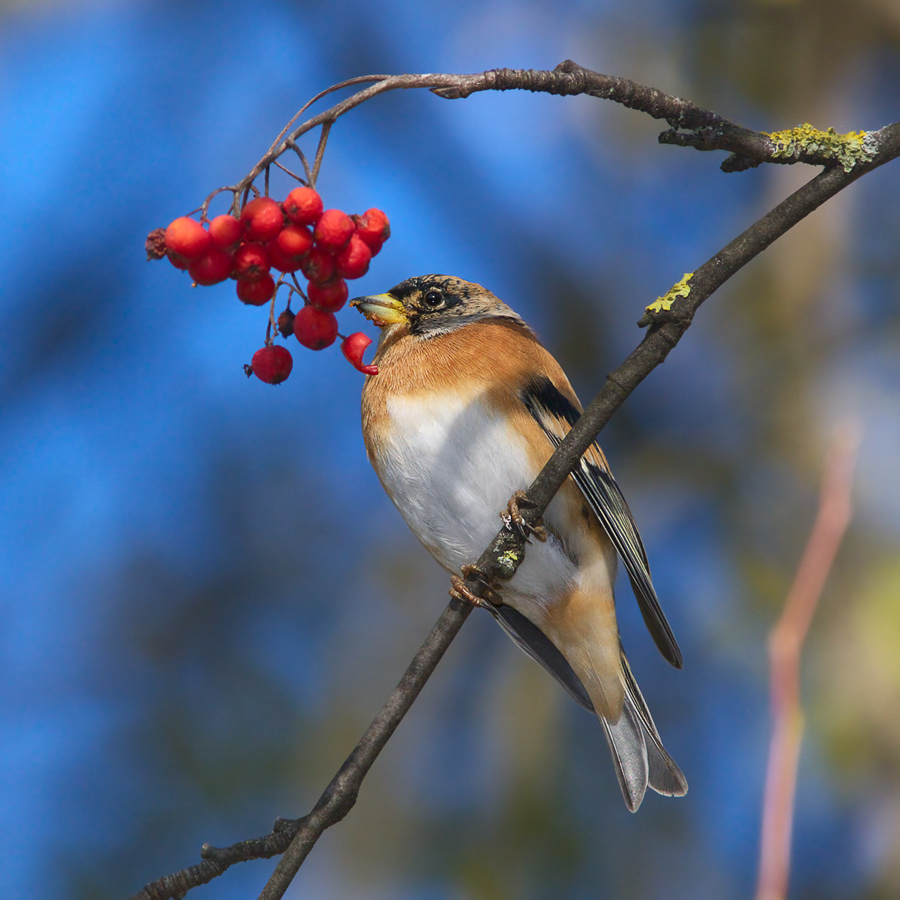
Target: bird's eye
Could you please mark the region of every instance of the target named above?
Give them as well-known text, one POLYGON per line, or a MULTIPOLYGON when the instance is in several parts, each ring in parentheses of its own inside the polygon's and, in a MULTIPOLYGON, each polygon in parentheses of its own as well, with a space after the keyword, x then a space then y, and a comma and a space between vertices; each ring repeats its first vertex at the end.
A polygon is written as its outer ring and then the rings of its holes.
POLYGON ((426 292, 424 296, 424 302, 426 306, 432 309, 435 309, 442 305, 444 299, 442 292, 436 289, 431 289, 426 292))

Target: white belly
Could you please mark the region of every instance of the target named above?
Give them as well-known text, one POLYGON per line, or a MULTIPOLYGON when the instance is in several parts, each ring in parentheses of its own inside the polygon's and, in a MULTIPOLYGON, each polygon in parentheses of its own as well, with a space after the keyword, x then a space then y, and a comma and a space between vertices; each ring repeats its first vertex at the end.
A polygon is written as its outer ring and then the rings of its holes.
MULTIPOLYGON (((387 445, 378 467, 385 486, 410 528, 444 567, 452 571, 476 561, 502 526, 500 515, 516 490, 528 488, 536 473, 527 454, 523 438, 508 430, 504 422, 478 404, 463 404, 455 396, 447 394, 438 401, 431 399, 426 403, 400 398, 387 401, 387 411, 394 426, 392 433, 399 436, 387 445)), ((524 562, 510 584, 511 592, 545 602, 577 577, 577 568, 553 538, 545 544, 531 542, 524 562)), ((552 525, 553 504, 544 519, 552 525)))

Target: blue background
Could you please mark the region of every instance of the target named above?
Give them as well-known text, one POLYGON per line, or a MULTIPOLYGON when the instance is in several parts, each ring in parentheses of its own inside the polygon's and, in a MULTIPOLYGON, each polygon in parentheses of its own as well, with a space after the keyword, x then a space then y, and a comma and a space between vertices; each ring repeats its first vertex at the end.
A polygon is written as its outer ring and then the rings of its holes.
MULTIPOLYGON (((241 305, 228 285, 197 289, 167 264, 144 262, 143 237, 246 173, 300 104, 331 83, 367 72, 467 72, 496 67, 551 68, 565 58, 687 97, 752 128, 876 128, 898 118, 900 24, 889 5, 792 3, 614 2, 311 3, 38 2, 0 7, 0 181, 3 187, 0 298, 0 604, 0 863, 7 897, 124 898, 152 879, 196 862, 202 841, 222 845, 267 832, 275 816, 304 814, 377 711, 446 601, 446 578, 410 535, 368 468, 358 428, 360 377, 335 350, 296 353, 292 378, 278 389, 245 379, 241 367, 264 340, 266 312, 241 305)), ((793 897, 895 897, 900 891, 900 562, 900 267, 896 163, 861 180, 749 266, 704 307, 684 341, 617 414, 602 440, 643 532, 659 592, 685 654, 684 672, 669 669, 647 640, 625 584, 619 593, 624 643, 666 743, 692 784, 684 801, 649 797, 636 817, 625 812, 600 730, 481 613, 472 617, 364 785, 356 810, 316 846, 290 895, 416 898, 748 897, 754 884, 768 734, 766 633, 781 607, 814 516, 821 464, 837 423, 852 417, 863 429, 853 524, 810 635, 802 685, 807 716, 795 821, 793 897)), ((659 122, 597 100, 508 93, 445 102, 426 92, 394 92, 357 109, 334 127, 319 185, 328 206, 386 209, 395 234, 353 293, 379 292, 412 275, 443 271, 483 283, 517 308, 559 358, 585 401, 639 340, 641 310, 813 173, 784 167, 723 176, 718 155, 658 146, 659 122)), ((239 866, 195 896, 254 897, 273 864, 239 866)), ((342 331, 374 330, 349 309, 340 314, 342 331)))

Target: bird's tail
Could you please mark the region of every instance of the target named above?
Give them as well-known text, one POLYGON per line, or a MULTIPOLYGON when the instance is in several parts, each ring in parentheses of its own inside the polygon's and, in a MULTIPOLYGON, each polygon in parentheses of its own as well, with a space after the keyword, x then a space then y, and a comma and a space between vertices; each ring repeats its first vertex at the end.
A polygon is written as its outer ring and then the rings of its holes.
MULTIPOLYGON (((687 780, 664 748, 645 701, 637 685, 620 644, 621 666, 618 676, 621 682, 623 698, 621 713, 614 723, 597 713, 607 739, 626 805, 632 813, 638 809, 648 786, 662 795, 681 796, 687 792, 687 780)), ((526 617, 508 605, 494 606, 489 604, 488 609, 520 648, 544 667, 582 707, 593 713, 604 706, 605 699, 588 679, 582 681, 567 660, 546 635, 526 617), (591 684, 596 703, 591 698, 586 684, 591 684)))
POLYGON ((648 786, 662 795, 681 796, 687 792, 688 786, 684 775, 665 749, 646 704, 623 653, 622 658, 622 681, 624 689, 624 702, 621 714, 615 724, 598 715, 607 739, 622 792, 628 809, 634 813, 639 807, 648 786))

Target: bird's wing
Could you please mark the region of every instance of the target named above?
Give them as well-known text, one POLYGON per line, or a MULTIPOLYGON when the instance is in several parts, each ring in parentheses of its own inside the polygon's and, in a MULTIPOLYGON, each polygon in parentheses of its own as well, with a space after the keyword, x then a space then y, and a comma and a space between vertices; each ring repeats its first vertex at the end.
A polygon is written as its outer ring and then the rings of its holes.
POLYGON ((562 686, 572 698, 587 710, 593 712, 594 708, 585 688, 564 656, 541 630, 525 616, 506 603, 498 606, 487 602, 486 607, 519 648, 544 667, 562 686))
MULTIPOLYGON (((665 659, 679 669, 682 665, 682 656, 670 626, 661 608, 652 582, 646 553, 629 508, 609 469, 600 446, 594 443, 571 474, 573 478, 623 561, 645 623, 656 645, 665 659)), ((573 398, 567 397, 547 376, 530 380, 520 392, 520 397, 553 446, 557 447, 579 416, 581 412, 573 398)))

